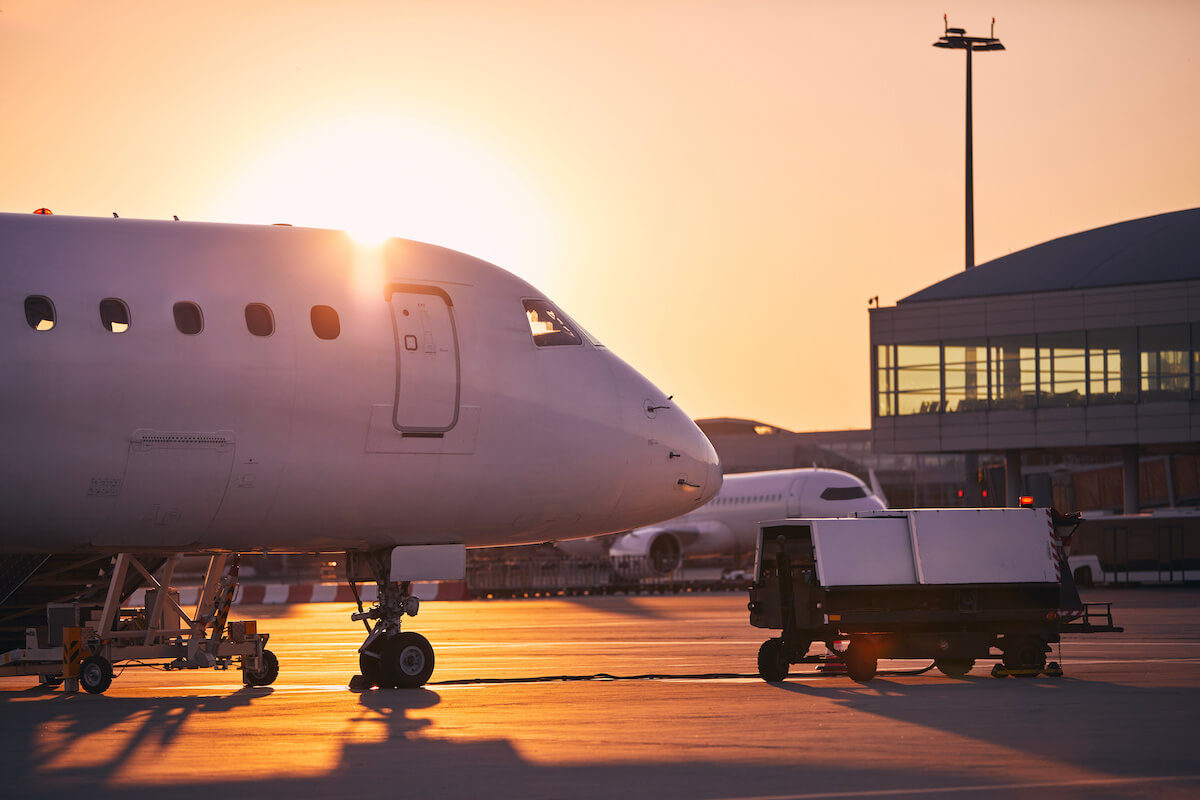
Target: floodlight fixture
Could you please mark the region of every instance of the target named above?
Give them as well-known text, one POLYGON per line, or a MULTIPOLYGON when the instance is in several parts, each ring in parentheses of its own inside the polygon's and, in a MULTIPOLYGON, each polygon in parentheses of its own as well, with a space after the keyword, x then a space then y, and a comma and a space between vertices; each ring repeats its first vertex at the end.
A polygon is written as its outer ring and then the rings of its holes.
POLYGON ((973 175, 972 77, 972 52, 1005 50, 1004 45, 994 36, 995 18, 992 19, 991 35, 987 37, 968 36, 963 28, 949 28, 947 15, 944 15, 944 35, 932 46, 945 49, 960 49, 966 52, 966 89, 965 122, 966 134, 965 159, 966 163, 965 202, 966 231, 965 236, 965 268, 970 270, 974 265, 973 175))

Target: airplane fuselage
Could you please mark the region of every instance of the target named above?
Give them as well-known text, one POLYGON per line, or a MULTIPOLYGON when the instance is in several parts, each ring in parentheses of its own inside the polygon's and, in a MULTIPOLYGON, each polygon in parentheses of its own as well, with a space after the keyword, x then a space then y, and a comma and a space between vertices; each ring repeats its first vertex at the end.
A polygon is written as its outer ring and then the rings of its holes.
POLYGON ((364 249, 341 232, 294 228, 0 215, 0 426, 6 446, 0 460, 0 551, 59 552, 75 549, 285 551, 368 549, 415 543, 513 544, 612 532, 679 515, 711 497, 721 480, 715 452, 683 412, 620 359, 581 332, 539 347, 531 327, 550 302, 531 285, 489 264, 446 249, 404 240, 364 249))
MULTIPOLYGON (((839 470, 812 468, 798 468, 726 475, 721 489, 709 503, 675 519, 643 527, 613 539, 608 552, 613 556, 647 556, 658 569, 665 571, 675 568, 683 557, 752 552, 758 535, 759 522, 790 517, 837 517, 860 511, 881 509, 885 505, 863 482, 853 475, 839 470)), ((567 543, 563 549, 583 553, 585 544, 567 543)))

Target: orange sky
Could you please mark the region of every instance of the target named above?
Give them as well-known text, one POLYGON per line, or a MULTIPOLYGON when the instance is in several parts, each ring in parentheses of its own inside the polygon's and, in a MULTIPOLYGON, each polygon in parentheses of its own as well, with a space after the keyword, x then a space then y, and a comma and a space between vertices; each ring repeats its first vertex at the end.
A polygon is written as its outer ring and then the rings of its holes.
POLYGON ((454 247, 494 261, 534 282, 605 343, 666 390, 693 416, 749 416, 799 431, 869 426, 867 298, 877 295, 885 306, 962 268, 963 55, 930 47, 942 32, 942 13, 973 35, 986 35, 993 13, 1007 52, 979 54, 975 61, 976 255, 979 263, 1054 237, 1132 218, 1200 205, 1200 3, 1189 0, 1146 2, 923 2, 487 1, 195 2, 8 0, 0 5, 0 211, 26 212, 43 205, 63 214, 306 224, 388 232, 454 247))

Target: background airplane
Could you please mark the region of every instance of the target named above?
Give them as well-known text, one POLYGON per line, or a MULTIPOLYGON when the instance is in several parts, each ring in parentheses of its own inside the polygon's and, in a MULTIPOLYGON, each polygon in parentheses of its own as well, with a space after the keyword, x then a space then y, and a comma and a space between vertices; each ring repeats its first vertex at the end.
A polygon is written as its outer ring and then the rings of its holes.
POLYGON ((722 486, 714 498, 704 506, 672 520, 613 536, 558 543, 560 549, 571 555, 596 556, 606 553, 614 558, 643 557, 655 571, 665 574, 679 567, 684 558, 753 552, 760 521, 792 517, 841 517, 852 512, 885 508, 885 501, 861 480, 846 471, 818 468, 800 468, 726 475, 722 486))
POLYGON ((26 627, 45 624, 47 602, 119 602, 141 583, 135 570, 106 596, 116 554, 131 554, 152 573, 174 552, 346 552, 352 577, 379 583, 379 603, 361 616, 370 633, 360 652, 363 675, 377 685, 421 685, 433 669, 433 650, 419 634, 400 634, 400 617, 417 612, 410 581, 463 578, 466 547, 538 542, 618 531, 679 515, 711 499, 722 481, 719 462, 710 442, 667 396, 588 334, 533 286, 492 264, 432 245, 394 239, 377 248, 362 248, 343 232, 297 228, 1 214, 0 224, 0 436, 0 651, 23 641, 26 627))

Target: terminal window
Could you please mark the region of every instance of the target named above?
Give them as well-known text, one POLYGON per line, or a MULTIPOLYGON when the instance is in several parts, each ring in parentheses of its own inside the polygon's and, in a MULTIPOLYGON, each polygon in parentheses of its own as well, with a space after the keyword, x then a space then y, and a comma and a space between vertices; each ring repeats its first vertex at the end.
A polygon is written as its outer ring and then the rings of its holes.
POLYGON ((940 413, 958 413, 1004 409, 1055 408, 1181 400, 1200 395, 1200 323, 976 338, 906 344, 878 344, 874 351, 875 414, 880 417, 940 413))

